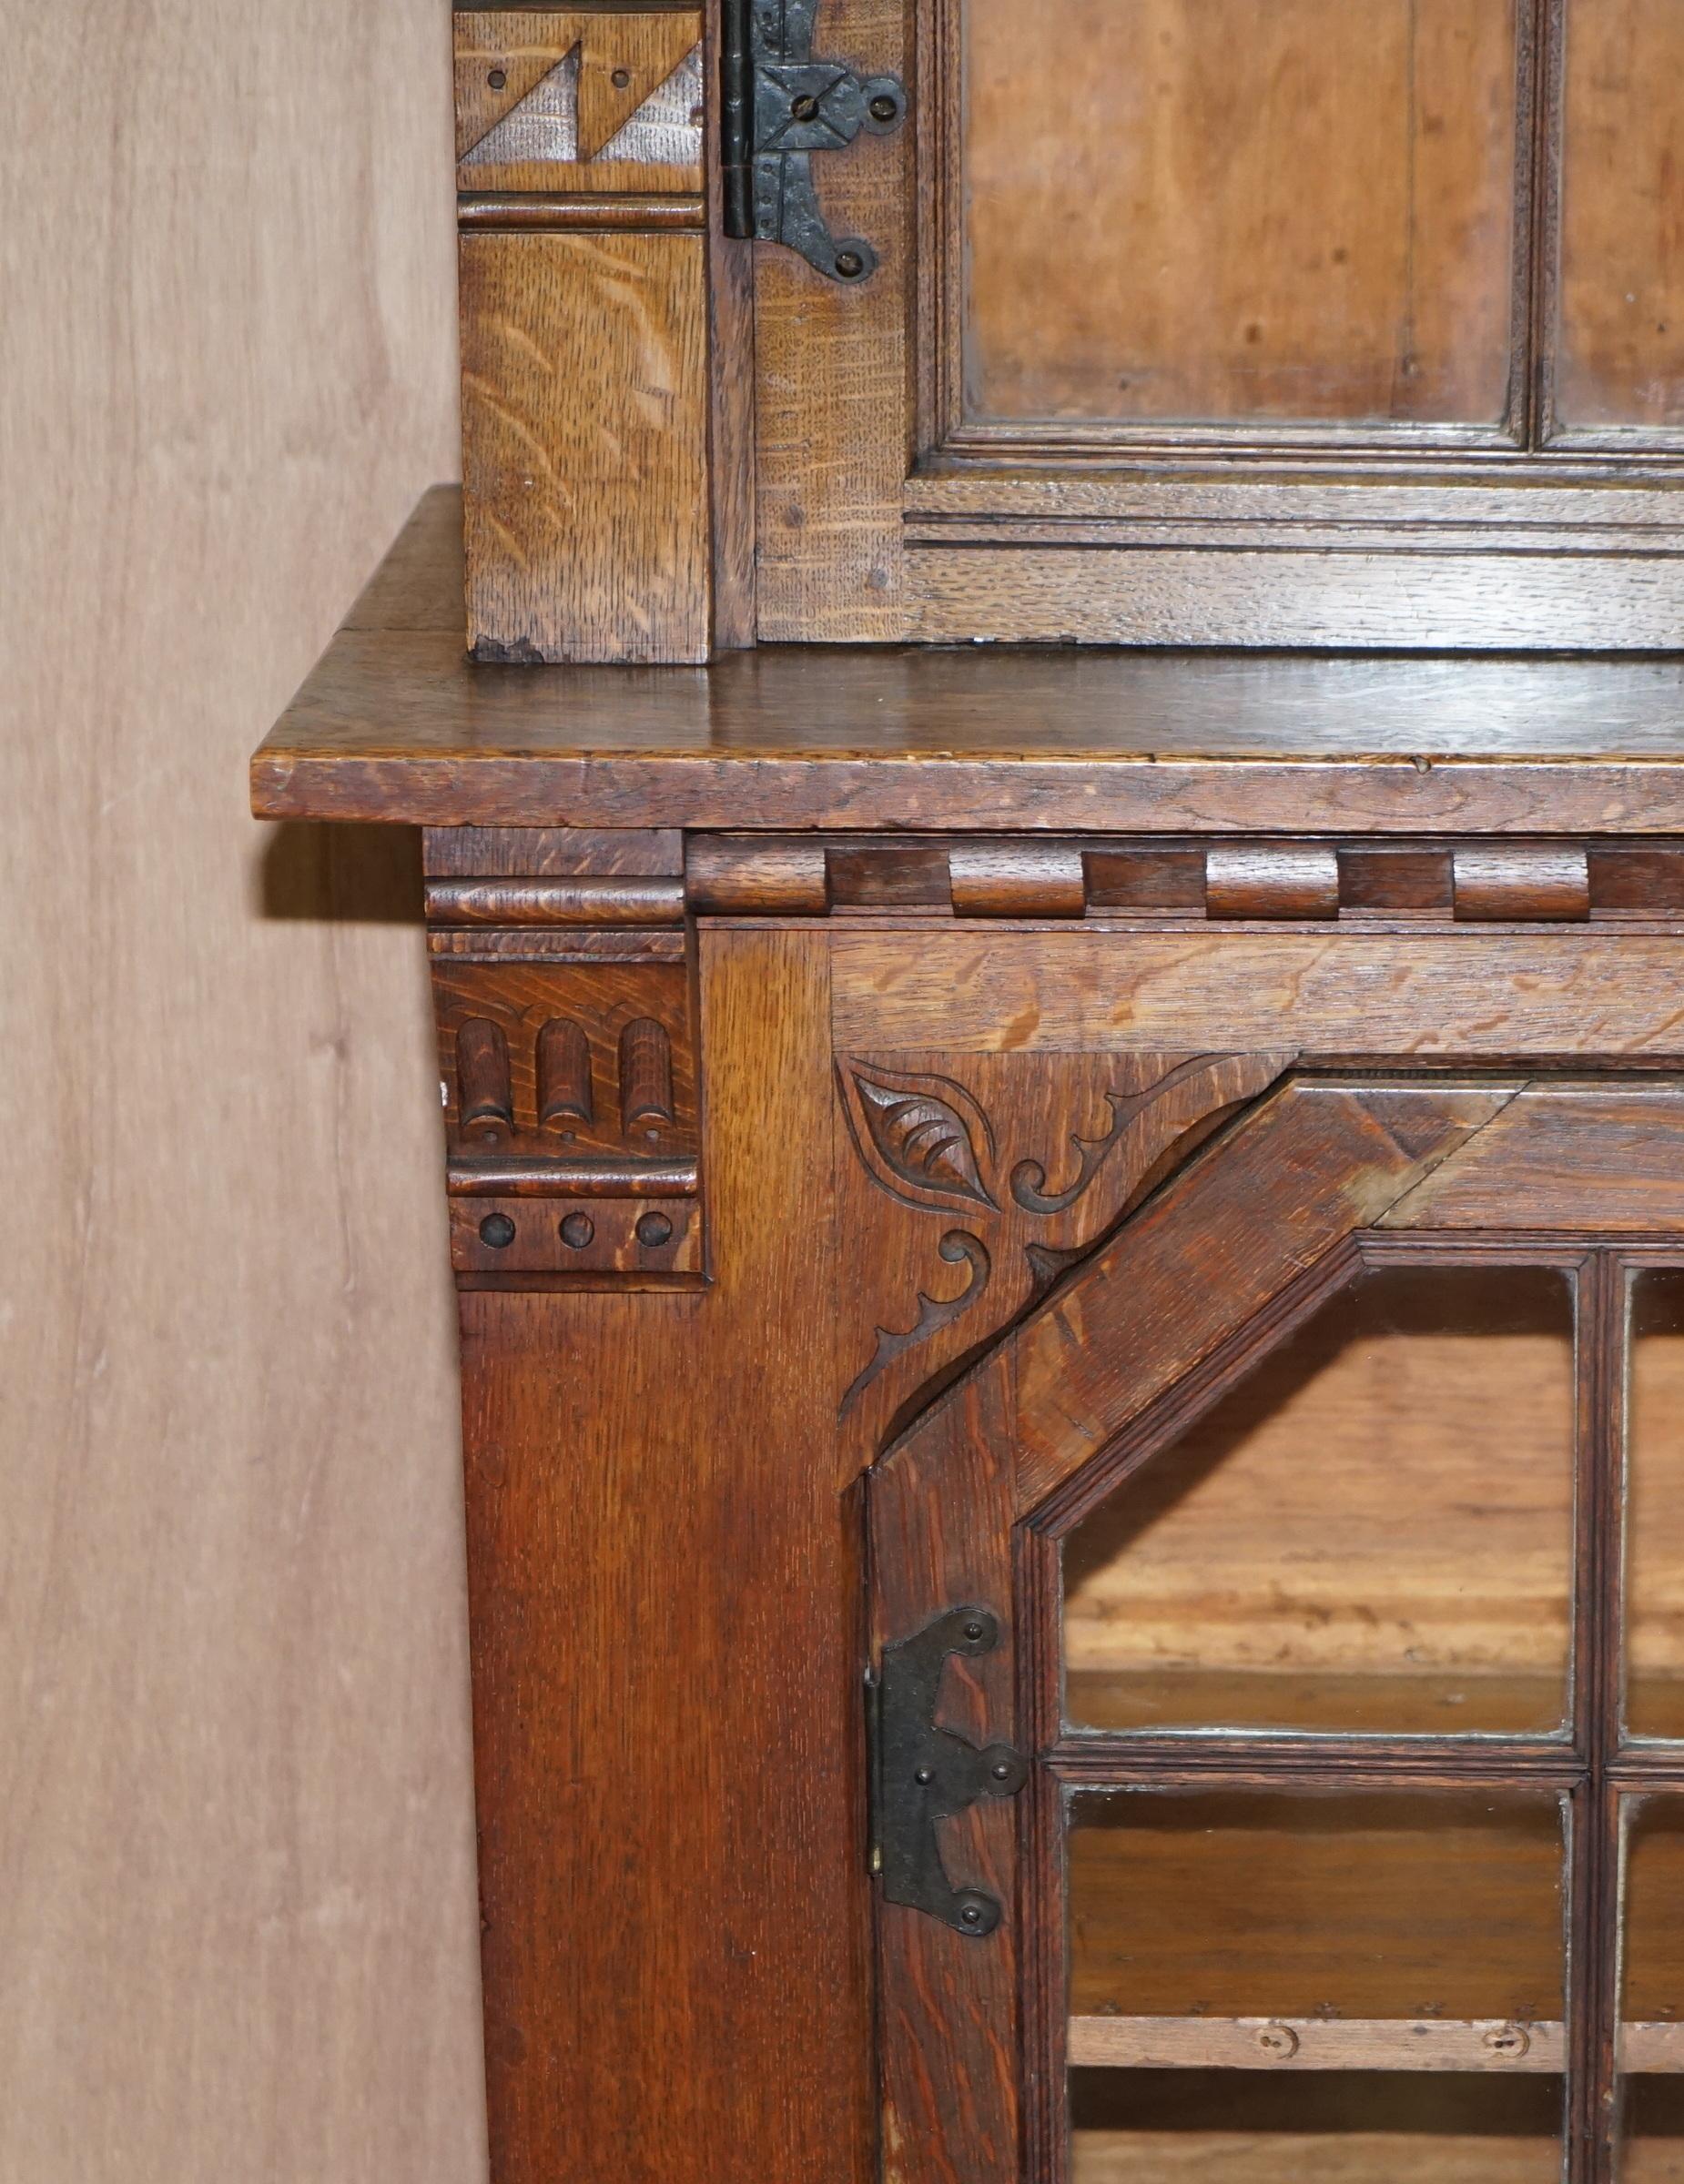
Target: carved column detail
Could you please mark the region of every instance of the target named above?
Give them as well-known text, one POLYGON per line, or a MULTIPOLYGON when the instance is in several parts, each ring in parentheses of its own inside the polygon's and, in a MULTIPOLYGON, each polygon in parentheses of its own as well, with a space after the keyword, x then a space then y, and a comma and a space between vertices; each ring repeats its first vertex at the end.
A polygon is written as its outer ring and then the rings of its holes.
POLYGON ((1112 1229, 1121 1218, 1238 1107, 1261 1095, 1295 1058, 1285 1051, 1246 1055, 1163 1053, 1100 1056, 1044 1054, 840 1056, 837 1093, 847 1122, 837 1188, 846 1273, 838 1376, 845 1385, 841 1406, 855 1457, 868 1461, 919 1406, 1112 1229))
POLYGON ((552 830, 468 830, 428 834, 430 941, 446 1133, 452 1264, 463 1279, 511 1282, 699 1276, 705 1269, 700 1157, 699 1061, 688 936, 677 880, 654 867, 674 862, 675 846, 660 835, 614 838, 552 830))

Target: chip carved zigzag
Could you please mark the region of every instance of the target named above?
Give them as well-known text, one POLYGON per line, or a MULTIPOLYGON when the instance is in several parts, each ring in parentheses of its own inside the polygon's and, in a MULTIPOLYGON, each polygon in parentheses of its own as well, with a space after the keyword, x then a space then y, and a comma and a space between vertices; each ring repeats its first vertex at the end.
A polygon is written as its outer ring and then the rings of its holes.
POLYGON ((875 1441, 901 1425, 922 1395, 939 1386, 1105 1237, 1131 1207, 1233 1109, 1263 1093, 1294 1058, 1287 1053, 926 1057, 940 1067, 904 1067, 907 1057, 841 1057, 837 1074, 854 1158, 843 1189, 854 1210, 847 1239, 853 1264, 847 1292, 858 1324, 844 1328, 858 1362, 841 1400, 842 1415, 875 1441), (962 1269, 957 1287, 943 1267, 962 1269))

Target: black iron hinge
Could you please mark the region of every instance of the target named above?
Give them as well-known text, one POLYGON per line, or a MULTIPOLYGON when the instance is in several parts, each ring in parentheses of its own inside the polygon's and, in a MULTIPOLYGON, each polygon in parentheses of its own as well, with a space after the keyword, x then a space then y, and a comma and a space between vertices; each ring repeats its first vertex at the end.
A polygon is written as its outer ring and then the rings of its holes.
POLYGON ((814 57, 811 42, 818 0, 723 0, 721 152, 724 165, 724 219, 726 235, 784 243, 827 278, 852 284, 867 278, 878 264, 877 253, 863 238, 833 236, 818 204, 810 171, 812 153, 842 148, 863 130, 882 135, 899 126, 907 113, 907 91, 895 76, 862 77, 846 63, 814 57))
POLYGON ((948 1655, 979 1656, 992 1650, 999 1635, 997 1617, 984 1607, 966 1605, 950 1610, 910 1637, 884 1646, 878 1673, 866 1684, 870 1761, 872 1865, 888 1901, 923 1910, 969 1936, 981 1937, 999 1926, 999 1902, 980 1889, 953 1887, 941 1861, 936 1823, 966 1809, 982 1796, 1007 1798, 1022 1788, 1030 1772, 1022 1755, 1006 1744, 979 1748, 935 1724, 939 1687, 948 1655))

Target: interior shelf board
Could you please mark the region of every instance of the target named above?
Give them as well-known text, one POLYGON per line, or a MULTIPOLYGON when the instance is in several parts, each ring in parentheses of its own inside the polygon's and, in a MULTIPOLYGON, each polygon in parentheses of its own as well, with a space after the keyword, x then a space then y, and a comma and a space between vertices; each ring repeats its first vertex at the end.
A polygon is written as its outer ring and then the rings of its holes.
MULTIPOLYGON (((1068 2058, 1070 2065, 1161 2068, 1559 2072, 1566 2068, 1565 2026, 1558 2020, 1521 2024, 1501 2019, 1345 2019, 1095 2016, 1074 2016, 1068 2021, 1068 2058)), ((1640 2066, 1684 2069, 1684 2045, 1679 2046, 1679 2062, 1640 2066)), ((1627 2027, 1628 2055, 1632 2034, 1655 2027, 1627 2027)))

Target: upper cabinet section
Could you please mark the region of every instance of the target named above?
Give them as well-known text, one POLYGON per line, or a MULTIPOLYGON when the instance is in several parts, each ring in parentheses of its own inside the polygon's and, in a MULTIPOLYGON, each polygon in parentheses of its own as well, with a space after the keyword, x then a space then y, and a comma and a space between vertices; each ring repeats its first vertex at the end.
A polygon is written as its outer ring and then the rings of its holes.
POLYGON ((1187 440, 1514 445, 1525 438, 1533 25, 1505 0, 1048 0, 1027 36, 1024 12, 1008 0, 963 0, 960 227, 951 251, 960 272, 961 411, 944 438, 979 425, 1063 440, 1071 428, 1129 428, 1129 438, 1187 440))
POLYGON ((1674 95, 1684 35, 1673 0, 715 0, 714 7, 462 10, 456 20, 470 646, 482 662, 700 662, 755 642, 1024 642, 1374 650, 1669 651, 1684 630, 1684 223, 1676 211, 1684 130, 1674 95))

